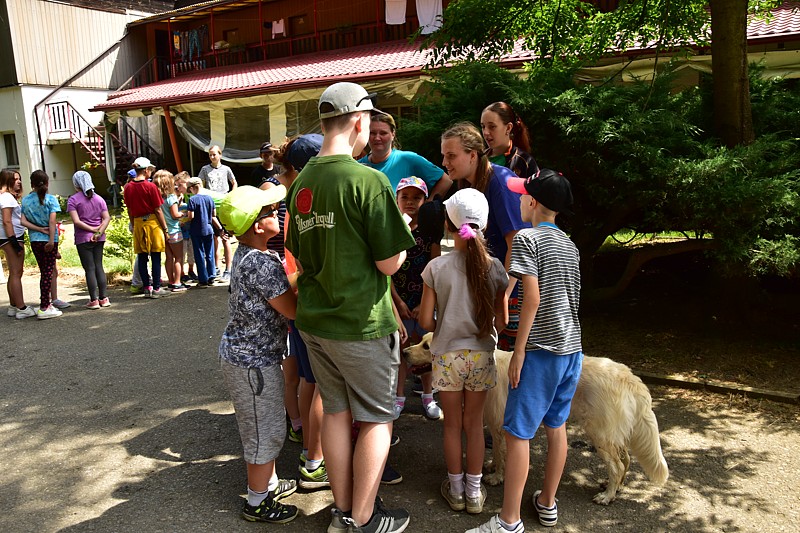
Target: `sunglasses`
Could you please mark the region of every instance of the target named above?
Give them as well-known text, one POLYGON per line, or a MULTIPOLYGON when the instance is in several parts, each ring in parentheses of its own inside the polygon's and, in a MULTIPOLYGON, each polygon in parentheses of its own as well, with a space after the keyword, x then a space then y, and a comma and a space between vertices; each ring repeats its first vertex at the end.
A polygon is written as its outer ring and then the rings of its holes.
POLYGON ((277 208, 259 216, 255 221, 256 222, 260 221, 262 219, 272 217, 277 217, 278 213, 278 212, 277 208))

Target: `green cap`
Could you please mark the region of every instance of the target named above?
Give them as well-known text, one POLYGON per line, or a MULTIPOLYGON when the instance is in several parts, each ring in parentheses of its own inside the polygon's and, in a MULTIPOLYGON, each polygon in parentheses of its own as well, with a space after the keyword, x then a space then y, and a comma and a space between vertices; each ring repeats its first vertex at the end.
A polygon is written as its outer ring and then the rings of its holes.
POLYGON ((252 186, 239 186, 224 196, 218 208, 218 216, 219 220, 226 230, 237 236, 244 234, 253 224, 264 206, 277 203, 286 197, 286 188, 282 184, 266 190, 262 190, 252 186))

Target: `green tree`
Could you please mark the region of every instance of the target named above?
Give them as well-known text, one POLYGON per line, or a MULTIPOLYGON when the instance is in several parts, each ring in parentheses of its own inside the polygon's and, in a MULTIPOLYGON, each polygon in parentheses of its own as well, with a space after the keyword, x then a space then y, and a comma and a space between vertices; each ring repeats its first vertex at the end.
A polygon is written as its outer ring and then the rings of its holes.
POLYGON ((495 59, 513 50, 519 43, 536 54, 538 62, 545 64, 559 63, 592 62, 608 54, 621 53, 632 47, 649 46, 658 52, 690 45, 712 43, 715 125, 717 133, 727 146, 753 141, 752 120, 749 101, 746 38, 746 21, 748 13, 768 14, 770 9, 781 4, 780 0, 628 0, 619 0, 615 9, 607 12, 600 11, 590 2, 582 0, 459 0, 450 3, 444 12, 442 28, 425 42, 425 46, 434 46, 432 65, 442 65, 455 60, 495 59))
POLYGON ((753 80, 757 138, 751 145, 720 149, 718 141, 703 130, 708 121, 710 94, 704 86, 674 92, 669 69, 651 83, 589 85, 575 83, 572 69, 533 64, 524 77, 518 77, 493 64, 474 62, 436 73, 424 96, 417 102, 422 111, 419 121, 403 121, 399 128, 403 146, 438 161, 441 132, 456 120, 478 121, 481 108, 495 100, 508 100, 530 128, 534 153, 541 166, 561 170, 571 181, 576 202, 575 217, 560 219, 581 251, 584 284, 597 297, 610 297, 624 290, 646 260, 689 251, 707 250, 729 274, 768 273, 791 275, 799 265, 797 249, 800 225, 796 215, 800 210, 800 155, 796 139, 800 138, 800 94, 785 83, 759 79, 757 71, 753 80), (659 243, 635 248, 621 277, 610 284, 594 282, 593 259, 608 237, 622 230, 651 234, 666 231, 681 231, 691 238, 675 243, 659 243))

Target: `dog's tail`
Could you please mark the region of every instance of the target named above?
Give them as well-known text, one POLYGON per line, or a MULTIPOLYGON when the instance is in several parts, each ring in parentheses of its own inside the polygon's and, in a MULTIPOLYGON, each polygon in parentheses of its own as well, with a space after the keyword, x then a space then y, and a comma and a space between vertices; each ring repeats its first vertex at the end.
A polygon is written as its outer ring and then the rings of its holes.
POLYGON ((631 438, 630 448, 652 483, 661 484, 665 483, 669 476, 668 466, 662 452, 658 424, 656 417, 652 409, 651 397, 645 385, 640 381, 639 385, 644 389, 643 394, 636 394, 637 414, 631 438))

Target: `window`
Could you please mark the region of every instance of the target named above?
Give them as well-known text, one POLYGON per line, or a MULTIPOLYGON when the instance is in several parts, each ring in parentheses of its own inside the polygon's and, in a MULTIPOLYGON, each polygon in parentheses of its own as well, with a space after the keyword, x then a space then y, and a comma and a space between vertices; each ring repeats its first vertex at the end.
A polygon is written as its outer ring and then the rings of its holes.
POLYGON ((320 132, 318 104, 318 100, 299 101, 287 102, 285 106, 286 116, 286 136, 290 137, 303 134, 320 132))
POLYGON ((16 137, 14 133, 3 134, 3 139, 6 158, 6 165, 9 167, 19 167, 19 159, 17 147, 16 137))

